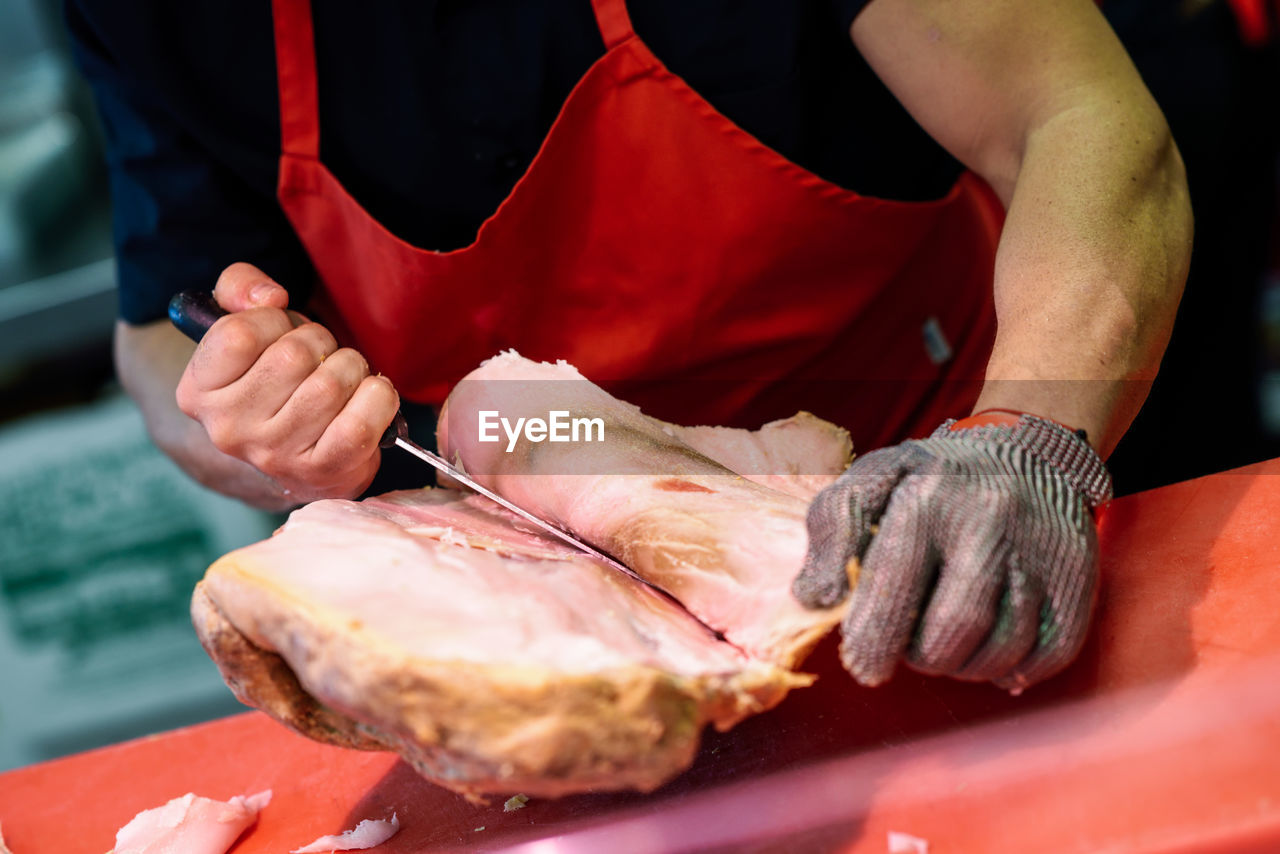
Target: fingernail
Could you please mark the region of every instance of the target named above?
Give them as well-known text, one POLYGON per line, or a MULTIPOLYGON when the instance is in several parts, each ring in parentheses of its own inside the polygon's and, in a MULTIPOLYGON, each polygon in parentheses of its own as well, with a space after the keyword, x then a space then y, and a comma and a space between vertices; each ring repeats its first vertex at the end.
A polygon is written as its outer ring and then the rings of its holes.
POLYGON ((265 302, 271 298, 277 286, 271 283, 264 282, 254 286, 251 290, 249 295, 251 300, 255 302, 265 302))

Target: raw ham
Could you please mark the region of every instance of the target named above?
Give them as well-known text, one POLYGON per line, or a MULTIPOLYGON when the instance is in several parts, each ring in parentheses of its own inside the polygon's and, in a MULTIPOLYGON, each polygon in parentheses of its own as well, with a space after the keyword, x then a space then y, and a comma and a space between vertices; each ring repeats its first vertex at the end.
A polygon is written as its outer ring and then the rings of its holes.
MULTIPOLYGON (((536 363, 505 352, 471 373, 453 390, 440 417, 439 444, 446 458, 462 460, 469 475, 524 508, 554 522, 614 556, 681 602, 689 611, 752 656, 792 668, 839 619, 838 610, 806 610, 791 595, 790 584, 802 564, 807 543, 805 494, 815 491, 847 463, 847 451, 813 461, 826 469, 779 471, 775 460, 741 439, 741 431, 672 427, 607 394, 567 364, 536 363), (482 442, 477 427, 480 412, 497 412, 510 420, 548 417, 551 410, 604 421, 603 442, 521 442, 509 452, 503 442, 482 442), (707 454, 719 455, 759 479, 743 476, 707 454), (765 484, 781 482, 788 487, 785 492, 765 484), (702 453, 682 439, 700 444, 702 453)), ((835 440, 818 446, 846 448, 847 438, 831 427, 835 440)))
POLYGON ((296 511, 275 537, 224 557, 210 569, 197 591, 192 610, 202 641, 241 700, 257 705, 301 732, 333 743, 398 751, 424 775, 466 794, 512 790, 552 796, 585 788, 653 788, 690 763, 706 721, 725 729, 745 716, 773 705, 806 678, 751 659, 707 631, 671 600, 557 541, 517 529, 513 516, 485 499, 447 489, 395 493, 363 502, 319 501, 296 511))
POLYGON ((808 501, 837 478, 849 465, 852 459, 852 444, 847 432, 805 411, 788 418, 768 423, 757 431, 717 426, 682 426, 653 421, 665 433, 730 470, 750 480, 808 501))
POLYGON ((224 854, 247 828, 255 823, 259 812, 270 802, 272 792, 268 790, 249 796, 236 796, 225 802, 197 796, 192 793, 173 799, 162 806, 142 811, 118 831, 115 846, 111 854, 169 854, 176 851, 185 854, 224 854))
MULTIPOLYGON (((804 554, 806 497, 848 465, 848 435, 809 415, 778 422, 757 433, 717 428, 681 428, 648 419, 561 366, 541 366, 505 355, 481 368, 487 378, 500 368, 517 376, 550 370, 574 400, 606 414, 605 434, 629 436, 627 448, 596 448, 590 474, 553 472, 553 455, 512 454, 497 474, 482 471, 493 462, 454 433, 442 437, 472 472, 614 553, 676 598, 668 597, 541 533, 485 498, 449 489, 408 490, 358 502, 327 500, 300 508, 272 538, 227 555, 212 566, 193 597, 193 617, 202 642, 237 695, 307 736, 348 747, 395 750, 425 776, 466 796, 518 792, 545 798, 586 790, 653 789, 691 764, 705 724, 724 729, 775 704, 812 678, 790 670, 839 617, 838 611, 806 611, 792 601, 788 587, 804 554), (725 633, 720 638, 689 612, 725 633)), ((454 418, 473 402, 465 391, 487 383, 461 385, 448 404, 454 418)))

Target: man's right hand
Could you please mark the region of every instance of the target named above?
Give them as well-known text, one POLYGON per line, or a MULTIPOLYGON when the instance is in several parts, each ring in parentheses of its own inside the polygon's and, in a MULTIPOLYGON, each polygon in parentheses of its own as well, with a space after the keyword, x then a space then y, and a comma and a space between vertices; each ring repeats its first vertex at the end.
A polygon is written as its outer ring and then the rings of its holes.
POLYGON ((362 492, 372 480, 380 463, 379 439, 398 409, 399 399, 389 379, 371 373, 361 353, 349 348, 339 348, 329 330, 287 309, 288 293, 257 268, 240 262, 224 270, 213 293, 220 306, 231 313, 211 326, 192 356, 177 386, 176 399, 180 410, 203 426, 213 446, 223 453, 248 463, 272 479, 292 504, 328 497, 352 498, 362 492))

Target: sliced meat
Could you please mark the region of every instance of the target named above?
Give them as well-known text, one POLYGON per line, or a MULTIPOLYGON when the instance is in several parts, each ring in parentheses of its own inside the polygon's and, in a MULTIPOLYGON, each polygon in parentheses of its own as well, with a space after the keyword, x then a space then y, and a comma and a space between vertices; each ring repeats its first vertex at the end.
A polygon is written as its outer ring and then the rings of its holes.
POLYGON ((363 820, 354 829, 338 834, 322 836, 309 844, 292 850, 290 854, 329 854, 336 851, 363 850, 375 847, 388 840, 398 832, 400 824, 394 812, 390 820, 363 820))
POLYGON ((296 511, 275 536, 219 559, 198 587, 192 610, 201 640, 239 696, 308 735, 346 746, 395 749, 426 776, 465 795, 519 791, 544 797, 591 789, 653 789, 691 763, 705 722, 725 729, 745 716, 770 707, 808 678, 750 658, 708 632, 671 600, 551 539, 520 529, 518 519, 484 499, 448 490, 418 490, 360 502, 320 501, 296 511))
POLYGON ((170 854, 177 851, 186 854, 225 854, 246 829, 255 823, 259 812, 269 804, 272 793, 268 790, 249 796, 236 796, 227 801, 218 801, 188 793, 161 806, 141 812, 117 832, 116 845, 110 854, 170 854))
POLYGON ((800 412, 790 418, 772 421, 756 431, 716 426, 684 426, 663 424, 663 432, 747 479, 780 491, 808 500, 834 481, 852 462, 853 452, 851 439, 847 431, 807 412, 800 412))
POLYGON ((812 611, 801 607, 790 594, 790 583, 800 568, 807 544, 805 499, 817 482, 783 491, 739 475, 707 454, 753 469, 755 478, 795 477, 797 470, 816 478, 838 474, 848 462, 847 434, 831 428, 827 441, 814 441, 802 415, 789 426, 775 426, 770 434, 805 433, 806 445, 796 453, 779 454, 770 440, 751 440, 748 433, 710 428, 674 428, 607 394, 568 365, 533 362, 505 352, 470 374, 452 391, 441 417, 438 437, 443 454, 462 463, 470 475, 524 508, 556 522, 623 561, 749 655, 785 667, 795 667, 818 640, 839 621, 840 608, 812 611), (512 425, 536 418, 546 421, 552 412, 567 413, 566 418, 601 419, 604 441, 533 441, 524 439, 482 442, 481 419, 505 418, 512 425))

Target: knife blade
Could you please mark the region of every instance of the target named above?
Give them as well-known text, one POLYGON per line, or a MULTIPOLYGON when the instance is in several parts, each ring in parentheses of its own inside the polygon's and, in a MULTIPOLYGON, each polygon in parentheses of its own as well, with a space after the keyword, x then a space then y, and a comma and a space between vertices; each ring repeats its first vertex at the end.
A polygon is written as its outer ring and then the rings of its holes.
MULTIPOLYGON (((378 443, 380 448, 396 447, 429 464, 471 490, 487 498, 547 533, 655 590, 667 594, 644 579, 633 570, 606 553, 597 549, 550 522, 542 519, 480 484, 462 470, 438 455, 420 446, 408 438, 408 425, 403 413, 398 411, 378 443)), ((215 321, 228 313, 217 304, 211 293, 191 290, 177 293, 169 302, 168 311, 171 323, 193 341, 199 342, 215 321)))
MULTIPOLYGON (((491 500, 511 512, 571 546, 608 564, 612 567, 649 586, 648 582, 628 567, 606 553, 595 548, 564 530, 509 501, 481 484, 440 456, 418 445, 403 435, 394 435, 389 443, 381 447, 398 447, 439 470, 473 491, 491 500)), ((400 414, 388 429, 388 433, 398 429, 407 430, 407 423, 400 414)))

